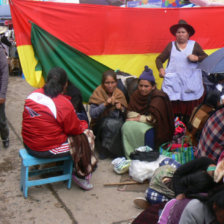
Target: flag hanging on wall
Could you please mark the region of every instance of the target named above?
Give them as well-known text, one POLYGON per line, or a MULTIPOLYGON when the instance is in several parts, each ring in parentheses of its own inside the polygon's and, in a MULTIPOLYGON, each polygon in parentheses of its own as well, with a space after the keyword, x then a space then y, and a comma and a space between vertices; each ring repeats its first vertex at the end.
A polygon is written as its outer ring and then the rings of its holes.
POLYGON ((182 18, 195 28, 195 35, 191 38, 199 43, 205 51, 209 54, 224 46, 224 32, 221 28, 224 23, 224 7, 188 8, 122 8, 113 6, 91 5, 67 3, 46 2, 22 0, 10 0, 10 6, 14 29, 17 47, 23 71, 27 82, 34 87, 42 87, 47 74, 51 67, 59 66, 65 69, 70 79, 81 91, 86 102, 96 86, 100 84, 102 73, 108 69, 118 69, 122 71, 138 77, 147 65, 152 68, 159 88, 160 88, 162 80, 158 76, 158 72, 155 65, 155 59, 160 52, 165 48, 168 43, 174 39, 169 30, 170 26, 177 23, 182 18))

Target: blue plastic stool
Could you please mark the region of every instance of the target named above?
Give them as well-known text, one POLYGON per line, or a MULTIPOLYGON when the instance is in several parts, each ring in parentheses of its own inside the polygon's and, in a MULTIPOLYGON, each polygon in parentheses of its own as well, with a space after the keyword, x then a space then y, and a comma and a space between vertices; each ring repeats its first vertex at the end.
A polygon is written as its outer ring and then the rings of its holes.
POLYGON ((22 160, 21 163, 21 174, 20 185, 21 191, 22 191, 25 198, 27 198, 28 194, 28 188, 32 186, 40 185, 57 182, 62 181, 68 181, 67 186, 68 190, 69 189, 71 188, 72 176, 73 165, 73 161, 71 156, 67 156, 59 158, 49 158, 51 159, 46 158, 42 159, 31 156, 26 150, 27 149, 20 149, 19 154, 22 160), (59 161, 64 161, 63 165, 59 166, 50 167, 50 168, 39 169, 29 170, 29 167, 32 166, 51 163, 57 162, 59 161), (55 172, 57 171, 63 171, 62 175, 55 176, 42 179, 29 180, 29 177, 32 176, 49 173, 55 172))

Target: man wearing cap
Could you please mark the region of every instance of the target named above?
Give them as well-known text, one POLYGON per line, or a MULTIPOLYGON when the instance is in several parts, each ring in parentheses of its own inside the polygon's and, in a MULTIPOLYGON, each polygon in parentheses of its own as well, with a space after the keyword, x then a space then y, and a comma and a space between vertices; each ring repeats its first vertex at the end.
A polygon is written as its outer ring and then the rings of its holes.
POLYGON ((4 49, 1 43, 0 44, 0 133, 4 148, 8 148, 9 146, 9 131, 7 123, 6 115, 5 114, 5 106, 6 94, 8 83, 8 75, 9 77, 8 65, 4 49))
POLYGON ((164 79, 162 87, 162 90, 167 93, 169 97, 172 102, 172 106, 174 114, 183 116, 183 121, 186 123, 194 107, 200 104, 203 98, 204 90, 202 78, 201 70, 197 69, 197 62, 201 62, 207 55, 198 43, 194 41, 189 39, 195 32, 194 28, 183 20, 180 20, 179 23, 174 25, 170 27, 170 31, 176 38, 176 40, 169 43, 162 53, 156 58, 156 64, 159 71, 160 77, 164 79), (163 67, 163 63, 168 60, 167 68, 165 70, 163 67))

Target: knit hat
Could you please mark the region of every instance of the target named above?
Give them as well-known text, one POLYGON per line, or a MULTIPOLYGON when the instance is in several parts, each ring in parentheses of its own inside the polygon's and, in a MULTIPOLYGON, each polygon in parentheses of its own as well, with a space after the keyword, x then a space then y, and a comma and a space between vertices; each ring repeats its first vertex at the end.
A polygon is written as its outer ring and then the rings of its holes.
POLYGON ((189 34, 189 36, 192 36, 195 32, 194 28, 185 21, 183 20, 179 20, 178 24, 176 24, 170 27, 170 32, 175 36, 178 29, 181 27, 185 28, 189 34))
POLYGON ((142 73, 139 78, 139 80, 146 80, 151 82, 155 82, 155 77, 154 79, 153 71, 147 66, 145 66, 145 69, 142 73))

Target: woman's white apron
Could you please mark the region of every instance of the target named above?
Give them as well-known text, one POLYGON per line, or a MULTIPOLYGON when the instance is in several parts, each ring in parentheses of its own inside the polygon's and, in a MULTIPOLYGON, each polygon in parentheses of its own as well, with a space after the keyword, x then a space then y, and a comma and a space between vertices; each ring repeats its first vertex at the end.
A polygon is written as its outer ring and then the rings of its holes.
POLYGON ((202 78, 202 73, 200 69, 197 69, 197 63, 193 63, 188 60, 188 55, 192 54, 195 42, 196 41, 188 40, 187 47, 183 50, 179 51, 176 49, 175 42, 172 42, 172 46, 169 64, 165 71, 165 75, 164 80, 162 86, 162 90, 168 94, 169 98, 173 101, 177 100, 186 101, 196 100, 200 98, 203 94, 204 90, 202 78))

